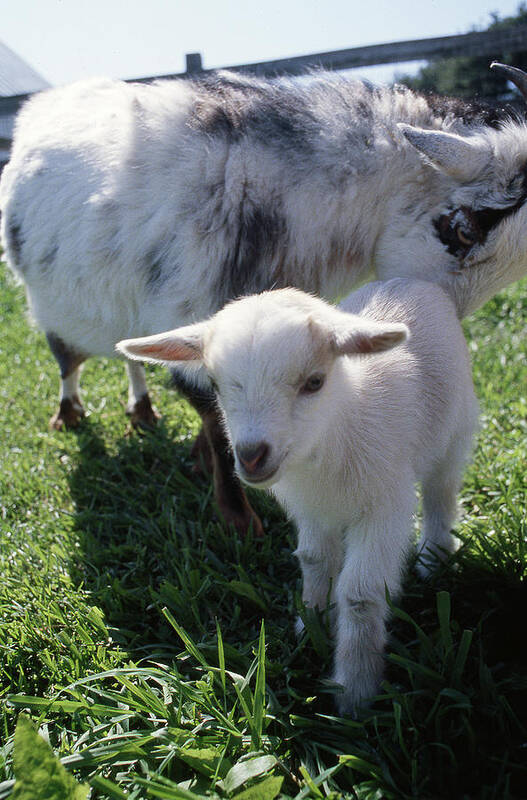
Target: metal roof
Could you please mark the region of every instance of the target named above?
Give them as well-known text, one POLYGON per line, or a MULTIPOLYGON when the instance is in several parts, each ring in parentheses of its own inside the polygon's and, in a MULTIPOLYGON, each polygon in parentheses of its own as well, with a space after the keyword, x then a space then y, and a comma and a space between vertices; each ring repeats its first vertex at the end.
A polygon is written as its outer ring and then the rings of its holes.
POLYGON ((13 51, 0 41, 0 96, 9 96, 38 91, 50 87, 49 83, 13 51))
POLYGON ((13 134, 14 124, 15 115, 10 114, 8 115, 4 115, 0 114, 0 139, 11 139, 13 134))
MULTIPOLYGON (((13 51, 0 41, 0 97, 10 97, 14 95, 23 95, 51 87, 49 83, 13 51)), ((8 101, 6 107, 0 111, 0 168, 8 160, 9 154, 4 142, 12 140, 17 104, 11 108, 8 101)))

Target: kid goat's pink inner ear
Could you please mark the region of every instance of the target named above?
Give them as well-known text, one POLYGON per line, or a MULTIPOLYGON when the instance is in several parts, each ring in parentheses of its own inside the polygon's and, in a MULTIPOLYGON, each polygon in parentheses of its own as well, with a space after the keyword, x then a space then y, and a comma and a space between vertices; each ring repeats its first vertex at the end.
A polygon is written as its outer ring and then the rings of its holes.
POLYGON ((189 343, 175 340, 167 341, 163 341, 154 343, 135 344, 128 347, 130 351, 139 356, 151 357, 163 361, 176 361, 197 360, 201 358, 201 351, 196 347, 189 343))
POLYGON ((408 336, 408 332, 406 328, 402 327, 401 328, 387 329, 376 331, 369 330, 362 331, 358 330, 351 333, 348 338, 342 342, 337 344, 337 351, 341 353, 354 354, 365 354, 382 352, 390 349, 405 340, 408 336))
POLYGON ((377 348, 376 347, 376 342, 374 341, 374 337, 370 337, 358 334, 353 340, 353 347, 354 351, 360 354, 365 354, 374 352, 377 348))

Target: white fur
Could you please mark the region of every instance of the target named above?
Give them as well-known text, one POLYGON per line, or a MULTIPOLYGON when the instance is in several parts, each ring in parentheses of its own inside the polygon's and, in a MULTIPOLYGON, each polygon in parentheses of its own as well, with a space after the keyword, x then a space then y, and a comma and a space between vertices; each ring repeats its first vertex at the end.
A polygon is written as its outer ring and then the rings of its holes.
POLYGON ((452 295, 460 315, 468 313, 527 270, 527 206, 523 206, 492 230, 486 242, 474 246, 462 265, 439 240, 433 220, 459 205, 477 209, 510 205, 521 191, 522 170, 527 161, 526 125, 510 121, 498 130, 432 109, 426 99, 401 88, 378 89, 323 73, 303 82, 267 82, 226 73, 217 77, 217 86, 189 81, 165 81, 150 86, 102 80, 87 81, 35 95, 18 115, 11 160, 0 183, 3 242, 9 264, 25 283, 32 314, 41 327, 81 354, 113 356, 115 342, 126 337, 146 335, 205 318, 233 297, 276 286, 296 286, 333 300, 373 273, 379 278, 420 277, 439 283, 452 295), (257 230, 254 214, 276 214, 279 233, 261 226, 254 245, 246 231, 257 230), (231 132, 209 132, 206 120, 230 114, 231 132), (275 113, 280 115, 266 139, 265 124, 275 113), (234 128, 239 116, 246 128, 243 136, 234 128))
POLYGON ((296 523, 298 531, 298 556, 303 572, 303 597, 306 605, 324 609, 329 599, 335 603, 335 681, 344 687, 338 703, 341 711, 351 711, 377 691, 382 672, 387 610, 385 590, 394 598, 400 590, 403 565, 410 544, 416 500, 415 485, 419 481, 423 490, 423 531, 419 546, 424 574, 456 546, 450 531, 456 514, 456 496, 476 425, 477 411, 466 344, 452 303, 441 289, 429 283, 398 279, 383 283, 373 283, 350 295, 337 309, 295 290, 280 290, 253 296, 231 303, 206 322, 153 337, 119 343, 119 350, 131 357, 165 361, 184 360, 203 365, 218 387, 218 396, 241 479, 256 487, 269 488, 296 523), (239 457, 244 448, 266 443, 270 450, 261 471, 249 475, 239 457), (306 378, 325 373, 325 385, 314 394, 305 394, 306 378))

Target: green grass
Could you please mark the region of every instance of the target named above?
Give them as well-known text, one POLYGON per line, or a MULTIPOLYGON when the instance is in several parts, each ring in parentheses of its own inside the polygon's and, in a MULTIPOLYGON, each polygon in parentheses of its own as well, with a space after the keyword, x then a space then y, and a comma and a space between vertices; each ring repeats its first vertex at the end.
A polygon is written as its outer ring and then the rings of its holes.
POLYGON ((500 294, 466 324, 482 412, 482 430, 462 491, 463 515, 457 532, 465 544, 454 560, 426 584, 409 571, 404 594, 395 608, 383 691, 357 721, 335 716, 329 673, 332 649, 322 617, 300 609, 300 575, 293 556, 294 532, 275 505, 261 494, 251 496, 266 528, 263 542, 240 541, 219 522, 208 483, 191 474, 190 449, 199 419, 169 387, 163 370, 151 370, 150 387, 163 419, 155 432, 143 435, 128 431, 124 408, 126 381, 122 363, 92 360, 85 369, 83 387, 88 416, 78 432, 50 432, 47 423, 57 404, 58 373, 42 334, 27 324, 23 295, 0 270, 0 423, 3 443, 0 476, 0 734, 0 798, 8 797, 13 784, 12 735, 20 709, 28 709, 69 771, 92 786, 92 798, 289 798, 347 797, 359 800, 473 798, 521 800, 527 796, 527 650, 523 619, 526 606, 526 532, 527 372, 525 353, 527 282, 500 294), (293 619, 302 610, 308 631, 300 642, 293 635, 293 619))

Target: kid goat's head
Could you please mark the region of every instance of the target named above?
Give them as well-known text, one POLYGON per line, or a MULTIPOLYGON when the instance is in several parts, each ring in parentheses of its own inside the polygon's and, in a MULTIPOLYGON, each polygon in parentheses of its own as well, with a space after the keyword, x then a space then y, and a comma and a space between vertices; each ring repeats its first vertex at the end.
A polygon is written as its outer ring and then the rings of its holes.
POLYGON ((149 337, 125 340, 117 344, 117 349, 130 358, 174 365, 184 361, 189 368, 204 369, 216 391, 234 453, 237 473, 245 483, 264 488, 278 481, 283 463, 300 463, 317 444, 318 438, 339 395, 337 365, 342 363, 342 357, 382 352, 407 339, 408 331, 404 324, 378 322, 342 312, 313 297, 291 288, 254 295, 232 302, 207 321, 149 337))

